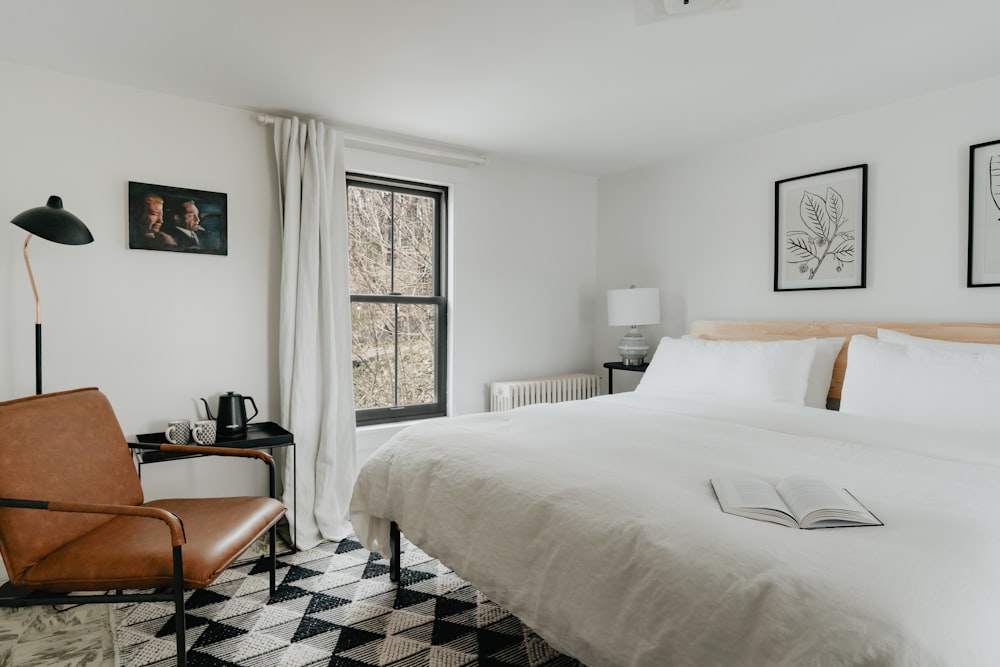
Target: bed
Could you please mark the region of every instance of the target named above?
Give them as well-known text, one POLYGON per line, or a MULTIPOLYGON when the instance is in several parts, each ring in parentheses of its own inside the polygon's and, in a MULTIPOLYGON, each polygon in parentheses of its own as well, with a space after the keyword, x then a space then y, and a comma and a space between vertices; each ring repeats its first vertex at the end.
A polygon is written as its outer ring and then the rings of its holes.
POLYGON ((1000 415, 1000 325, 955 324, 702 321, 693 323, 690 338, 662 340, 636 392, 423 422, 407 428, 378 450, 361 469, 351 503, 351 517, 360 541, 373 551, 390 554, 395 523, 411 541, 516 616, 559 650, 589 665, 994 665, 1000 661, 1000 441, 996 433, 1000 415), (708 480, 716 475, 748 475, 770 480, 801 473, 818 474, 847 488, 885 523, 877 527, 799 530, 722 513, 708 480), (824 398, 842 401, 840 412, 815 406, 817 367, 824 398))

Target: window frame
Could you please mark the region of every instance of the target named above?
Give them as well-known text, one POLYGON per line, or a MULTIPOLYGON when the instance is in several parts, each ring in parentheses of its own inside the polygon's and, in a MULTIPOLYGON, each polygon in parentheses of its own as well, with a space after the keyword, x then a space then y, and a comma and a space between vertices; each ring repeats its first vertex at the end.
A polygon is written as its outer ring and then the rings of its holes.
MULTIPOLYGON (((354 312, 353 305, 357 303, 394 304, 400 305, 423 304, 436 306, 434 353, 434 381, 436 402, 427 404, 355 409, 356 425, 362 426, 447 416, 447 351, 448 347, 447 246, 447 213, 449 190, 447 186, 430 184, 353 172, 347 172, 345 185, 348 190, 353 186, 384 190, 397 194, 430 197, 435 200, 433 240, 434 246, 433 295, 417 296, 393 293, 387 294, 350 294, 352 321, 354 312)), ((395 335, 395 390, 398 397, 398 330, 395 335)))

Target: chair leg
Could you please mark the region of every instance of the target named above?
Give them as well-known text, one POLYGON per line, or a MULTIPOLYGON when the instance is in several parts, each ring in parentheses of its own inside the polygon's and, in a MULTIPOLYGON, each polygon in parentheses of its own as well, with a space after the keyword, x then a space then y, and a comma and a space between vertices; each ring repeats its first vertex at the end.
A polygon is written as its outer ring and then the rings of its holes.
POLYGON ((175 546, 173 550, 174 570, 174 580, 175 628, 177 652, 177 667, 186 667, 186 627, 184 603, 184 585, 181 546, 175 546))
POLYGON ((400 579, 401 545, 400 533, 398 525, 394 522, 390 522, 390 581, 394 583, 398 583, 400 579))
POLYGON ((275 523, 269 530, 269 561, 270 571, 269 575, 270 579, 270 596, 273 597, 276 591, 276 548, 277 526, 275 523))

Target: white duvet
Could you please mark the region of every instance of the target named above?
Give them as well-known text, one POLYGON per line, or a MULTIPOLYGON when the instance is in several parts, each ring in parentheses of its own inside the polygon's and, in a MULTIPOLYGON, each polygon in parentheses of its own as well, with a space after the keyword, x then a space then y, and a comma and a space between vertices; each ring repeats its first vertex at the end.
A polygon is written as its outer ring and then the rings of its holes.
POLYGON ((388 554, 388 520, 395 520, 407 538, 521 619, 556 648, 590 665, 722 666, 737 665, 1000 665, 1000 439, 950 433, 822 410, 773 404, 725 403, 631 393, 432 421, 409 427, 375 453, 361 470, 350 507, 357 536, 370 549, 388 554), (774 481, 788 474, 820 475, 847 488, 885 523, 881 527, 799 530, 722 513, 708 481, 711 476, 748 474, 774 481))

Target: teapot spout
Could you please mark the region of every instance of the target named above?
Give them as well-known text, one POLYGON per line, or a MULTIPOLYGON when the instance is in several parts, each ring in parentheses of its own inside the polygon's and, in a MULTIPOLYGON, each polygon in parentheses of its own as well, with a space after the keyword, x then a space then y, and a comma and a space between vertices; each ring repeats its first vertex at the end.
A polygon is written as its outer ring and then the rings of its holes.
POLYGON ((210 420, 214 420, 217 418, 216 417, 212 415, 211 411, 207 402, 205 398, 200 398, 200 399, 205 405, 207 417, 210 420))

